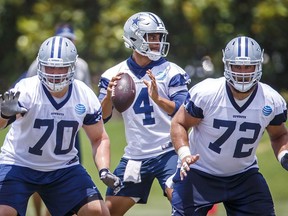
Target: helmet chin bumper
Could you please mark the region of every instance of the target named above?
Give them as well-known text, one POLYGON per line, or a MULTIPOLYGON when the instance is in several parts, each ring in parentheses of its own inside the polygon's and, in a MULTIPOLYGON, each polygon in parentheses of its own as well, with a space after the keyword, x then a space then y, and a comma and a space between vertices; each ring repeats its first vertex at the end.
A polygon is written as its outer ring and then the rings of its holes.
POLYGON ((62 75, 58 75, 48 74, 40 70, 38 70, 38 76, 43 85, 51 92, 59 92, 63 90, 64 88, 72 83, 74 79, 74 70, 62 75))
POLYGON ((161 55, 154 54, 150 53, 148 53, 147 56, 151 61, 156 61, 160 59, 161 57, 161 55))
POLYGON ((230 83, 233 87, 234 88, 238 91, 244 93, 249 91, 256 83, 256 82, 254 83, 247 83, 249 84, 241 83, 243 84, 239 83, 230 83))
POLYGON ((239 73, 233 72, 230 70, 225 70, 224 75, 228 83, 235 89, 240 92, 244 92, 243 93, 248 91, 256 84, 260 81, 262 75, 262 71, 260 70, 250 73, 239 73))
POLYGON ((149 43, 146 42, 144 43, 148 45, 144 50, 143 46, 140 47, 140 49, 134 48, 133 49, 138 53, 143 56, 149 57, 148 58, 152 61, 156 61, 160 59, 162 57, 166 57, 169 51, 170 45, 169 43, 165 42, 166 43, 162 42, 161 44, 160 51, 151 51, 151 49, 149 47, 149 43))
POLYGON ((148 57, 151 61, 155 61, 159 60, 162 56, 159 52, 151 52, 153 51, 149 52, 142 52, 137 49, 135 49, 136 52, 143 56, 144 56, 148 57))

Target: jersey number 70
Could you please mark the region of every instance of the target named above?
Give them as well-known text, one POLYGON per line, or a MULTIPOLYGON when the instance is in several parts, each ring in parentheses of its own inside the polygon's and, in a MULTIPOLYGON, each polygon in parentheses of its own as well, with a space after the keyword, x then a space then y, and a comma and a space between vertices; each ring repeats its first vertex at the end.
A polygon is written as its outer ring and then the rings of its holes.
MULTIPOLYGON (((71 121, 61 120, 61 121, 57 123, 56 134, 56 145, 54 151, 55 154, 58 155, 66 154, 72 150, 73 146, 74 139, 76 134, 79 123, 76 121, 71 121), (70 143, 68 148, 66 149, 62 149, 64 130, 66 128, 72 128, 70 143)), ((40 129, 42 127, 47 127, 46 131, 36 144, 32 147, 29 147, 29 153, 37 155, 42 155, 43 150, 41 149, 50 137, 54 129, 54 120, 52 119, 36 119, 34 124, 34 128, 36 128, 40 129)))

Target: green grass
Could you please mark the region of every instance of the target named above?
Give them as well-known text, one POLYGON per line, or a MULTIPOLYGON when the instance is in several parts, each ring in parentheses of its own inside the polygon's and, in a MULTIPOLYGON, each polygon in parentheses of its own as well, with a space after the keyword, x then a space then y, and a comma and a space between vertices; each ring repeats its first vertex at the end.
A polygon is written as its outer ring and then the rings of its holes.
MULTIPOLYGON (((265 133, 257 152, 259 162, 260 170, 266 179, 270 188, 275 204, 275 208, 277 216, 286 216, 288 211, 288 188, 287 190, 288 173, 281 166, 276 159, 273 153, 266 133, 265 133)), ((144 216, 148 215, 155 216, 165 216, 170 215, 171 208, 165 197, 164 197, 156 179, 153 185, 147 205, 143 205, 139 204, 130 209, 126 216, 144 216)), ((122 121, 118 119, 114 119, 105 125, 107 131, 110 137, 111 143, 111 171, 115 168, 124 152, 125 142, 125 135, 122 121)), ((104 197, 106 186, 98 179, 98 172, 95 167, 94 163, 92 159, 91 146, 82 130, 81 133, 81 144, 83 164, 92 177, 104 197)), ((34 216, 33 206, 31 202, 29 202, 27 213, 27 216, 34 216)), ((222 216, 226 215, 223 207, 221 203, 218 209, 218 213, 214 216, 222 216)), ((0 146, 2 143, 7 130, 5 130, 0 132, 0 146)))

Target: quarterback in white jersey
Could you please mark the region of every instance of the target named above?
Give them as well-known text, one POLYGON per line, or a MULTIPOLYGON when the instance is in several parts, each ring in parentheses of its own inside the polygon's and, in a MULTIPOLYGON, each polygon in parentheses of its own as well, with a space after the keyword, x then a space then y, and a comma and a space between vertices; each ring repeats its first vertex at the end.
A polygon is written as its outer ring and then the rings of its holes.
POLYGON ((100 92, 100 98, 101 100, 107 91, 107 83, 120 72, 128 73, 134 80, 136 87, 136 94, 134 102, 127 110, 122 113, 125 127, 125 132, 127 144, 125 151, 124 157, 128 159, 143 159, 158 156, 166 152, 173 150, 173 146, 172 146, 169 132, 172 113, 170 115, 158 106, 148 95, 148 89, 143 80, 150 80, 149 75, 145 72, 151 67, 151 73, 156 79, 158 90, 158 95, 166 100, 170 100, 180 92, 186 96, 187 89, 185 76, 187 75, 180 67, 173 63, 167 61, 163 58, 150 64, 142 74, 135 74, 135 69, 133 59, 130 58, 124 61, 108 70, 101 75, 100 92))
MULTIPOLYGON (((133 103, 127 110, 121 113, 124 121, 127 146, 125 148, 125 152, 114 174, 122 179, 123 183, 123 187, 117 194, 113 194, 109 188, 106 195, 106 202, 109 208, 111 215, 124 215, 126 211, 136 203, 146 203, 148 198, 153 181, 157 178, 165 195, 165 183, 168 177, 176 171, 177 156, 172 145, 169 132, 170 128, 171 118, 185 100, 188 92, 187 85, 189 78, 185 71, 175 64, 168 61, 164 58, 167 54, 169 45, 166 41, 167 31, 161 19, 155 14, 148 12, 140 12, 130 17, 124 25, 124 34, 123 38, 127 47, 133 49, 133 53, 131 57, 106 71, 102 74, 99 85, 100 89, 100 93, 99 98, 101 102, 103 110, 103 119, 108 121, 112 114, 112 109, 111 94, 114 85, 117 85, 117 80, 120 79, 119 73, 127 73, 133 78, 136 88, 136 95, 133 103)), ((169 200, 172 192, 166 191, 169 200)))
POLYGON ((12 89, 0 96, 1 111, 0 128, 3 128, 12 123, 1 149, 0 158, 0 212, 4 215, 26 215, 26 209, 29 198, 33 193, 38 192, 52 215, 70 215, 74 214, 81 215, 110 215, 98 189, 87 172, 79 162, 74 142, 76 133, 82 126, 91 143, 93 151, 93 157, 101 178, 105 184, 114 188, 120 182, 118 178, 109 172, 110 158, 110 142, 103 123, 101 105, 93 91, 82 82, 74 79, 75 66, 77 58, 77 50, 73 43, 67 38, 56 36, 44 41, 39 49, 38 58, 38 76, 23 79, 12 89))
POLYGON ((180 165, 173 179, 173 194, 172 199, 173 211, 172 215, 176 216, 193 215, 206 215, 213 204, 223 202, 226 209, 227 215, 253 215, 270 216, 275 215, 271 194, 265 180, 258 170, 256 151, 265 128, 269 135, 273 150, 284 168, 288 170, 288 154, 284 156, 287 152, 288 144, 288 134, 285 125, 287 118, 286 102, 276 91, 269 86, 260 82, 262 71, 263 52, 258 44, 254 39, 242 36, 232 39, 223 51, 223 59, 225 66, 224 77, 216 79, 209 78, 197 84, 191 88, 184 104, 175 115, 171 124, 171 134, 172 142, 180 158, 180 165))

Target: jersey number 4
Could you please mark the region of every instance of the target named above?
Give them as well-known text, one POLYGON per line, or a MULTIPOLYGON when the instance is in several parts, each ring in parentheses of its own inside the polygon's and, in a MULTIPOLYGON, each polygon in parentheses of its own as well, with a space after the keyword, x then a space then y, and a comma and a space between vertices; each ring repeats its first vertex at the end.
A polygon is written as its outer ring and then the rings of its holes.
MULTIPOLYGON (((243 151, 243 146, 245 145, 254 144, 258 137, 260 132, 261 127, 259 124, 248 122, 244 122, 239 126, 239 131, 245 132, 245 131, 249 130, 254 131, 253 135, 251 138, 247 138, 243 137, 237 140, 236 141, 236 147, 234 151, 233 157, 237 158, 241 158, 250 156, 252 152, 253 148, 254 147, 251 148, 247 151, 243 151)), ((221 127, 225 127, 227 128, 223 134, 214 142, 210 142, 209 147, 212 150, 220 154, 221 150, 221 145, 223 145, 228 139, 235 130, 236 128, 236 121, 231 121, 216 119, 214 119, 213 126, 213 127, 218 129, 221 127)))
MULTIPOLYGON (((79 123, 76 121, 69 121, 61 120, 61 121, 57 123, 56 134, 56 145, 54 151, 55 154, 58 155, 66 154, 72 150, 73 146, 74 139, 76 134, 79 123), (66 149, 62 149, 64 130, 66 128, 72 128, 71 133, 71 137, 69 147, 66 149)), ((29 148, 29 153, 37 155, 42 155, 42 148, 47 141, 50 137, 54 129, 54 120, 52 119, 36 119, 34 123, 34 128, 38 128, 39 129, 42 127, 47 127, 46 131, 44 133, 37 143, 32 147, 29 148)))
POLYGON ((135 114, 144 114, 143 125, 150 125, 155 124, 155 118, 152 117, 152 113, 154 112, 153 107, 150 103, 148 92, 148 88, 142 88, 133 106, 133 111, 134 109, 135 114))

